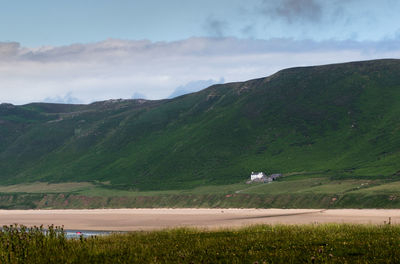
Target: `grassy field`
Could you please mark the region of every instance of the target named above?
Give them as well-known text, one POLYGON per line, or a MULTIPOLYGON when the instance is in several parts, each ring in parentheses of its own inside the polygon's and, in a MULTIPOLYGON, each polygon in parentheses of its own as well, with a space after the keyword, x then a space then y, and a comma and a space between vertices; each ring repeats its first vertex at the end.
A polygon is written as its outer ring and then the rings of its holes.
POLYGON ((223 185, 212 185, 197 187, 191 189, 156 191, 138 191, 134 189, 118 188, 106 182, 91 182, 47 183, 38 182, 34 183, 0 186, 0 207, 5 209, 50 208, 117 208, 128 207, 132 208, 155 207, 245 207, 268 208, 272 207, 279 208, 400 208, 400 181, 394 179, 378 179, 371 177, 341 177, 337 175, 318 173, 313 174, 301 173, 287 175, 269 184, 257 183, 250 184, 242 183, 223 185))
POLYGON ((137 232, 99 237, 72 239, 66 239, 61 230, 53 227, 45 235, 42 228, 4 227, 0 233, 0 263, 7 263, 400 263, 400 226, 386 225, 376 226, 358 225, 330 224, 328 225, 279 226, 256 226, 239 229, 212 231, 189 229, 180 229, 146 232, 137 232))
POLYGON ((79 182, 51 183, 39 182, 23 184, 7 185, 0 185, 0 193, 41 193, 45 194, 58 193, 68 193, 89 196, 126 197, 137 196, 182 195, 231 194, 258 194, 262 195, 297 194, 307 193, 326 194, 334 194, 339 195, 347 193, 358 193, 356 192, 371 194, 383 193, 388 194, 396 194, 400 192, 400 181, 375 179, 371 178, 361 179, 337 179, 333 178, 328 174, 296 174, 283 177, 269 184, 259 183, 246 184, 245 182, 225 185, 210 185, 197 187, 190 189, 155 191, 138 191, 134 189, 121 189, 107 183, 95 182, 79 182))
POLYGON ((34 182, 36 183, 31 183, 11 185, 6 185, 0 186, 0 193, 66 193, 73 192, 90 189, 94 187, 93 183, 85 182, 76 182, 60 183, 56 183, 34 182))

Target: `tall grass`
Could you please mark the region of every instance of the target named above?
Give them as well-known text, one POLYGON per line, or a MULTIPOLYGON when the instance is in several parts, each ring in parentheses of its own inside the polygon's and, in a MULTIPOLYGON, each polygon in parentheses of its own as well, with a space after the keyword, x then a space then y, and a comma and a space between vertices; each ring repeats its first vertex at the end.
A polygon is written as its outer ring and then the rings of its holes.
POLYGON ((66 239, 62 228, 49 227, 46 233, 42 227, 27 228, 23 226, 5 226, 0 233, 0 263, 7 263, 347 263, 400 263, 400 226, 385 225, 379 226, 336 224, 323 225, 277 226, 262 225, 238 229, 211 231, 191 229, 177 229, 148 232, 136 232, 125 234, 114 234, 109 236, 74 239, 66 239))

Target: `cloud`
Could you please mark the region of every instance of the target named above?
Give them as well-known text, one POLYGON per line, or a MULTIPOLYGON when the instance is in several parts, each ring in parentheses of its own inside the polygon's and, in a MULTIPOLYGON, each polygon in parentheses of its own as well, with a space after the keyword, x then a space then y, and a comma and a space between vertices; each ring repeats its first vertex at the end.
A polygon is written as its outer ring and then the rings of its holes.
POLYGON ((247 25, 241 28, 241 34, 247 37, 254 37, 255 35, 254 33, 255 29, 254 25, 250 24, 248 25, 247 25))
POLYGON ((322 5, 315 0, 283 0, 278 2, 281 3, 272 10, 274 15, 284 18, 288 23, 294 23, 300 21, 313 22, 317 22, 321 20, 322 14, 322 5))
POLYGON ((218 19, 215 18, 211 16, 206 19, 206 21, 204 27, 208 35, 212 37, 223 37, 226 35, 226 31, 228 28, 228 23, 225 21, 218 19))
POLYGON ((20 44, 16 42, 0 42, 0 56, 3 60, 14 56, 17 54, 20 47, 20 44))
POLYGON ((82 101, 72 95, 72 92, 69 92, 63 96, 48 97, 43 100, 43 102, 49 103, 53 103, 70 104, 78 104, 82 103, 82 101))
POLYGON ((37 101, 78 102, 86 103, 114 98, 131 98, 135 92, 151 99, 168 98, 178 87, 187 89, 184 84, 195 84, 196 80, 211 81, 224 76, 226 82, 240 81, 267 76, 283 68, 389 57, 400 58, 400 40, 396 38, 373 42, 348 41, 328 41, 318 42, 310 40, 298 40, 279 38, 263 40, 228 38, 190 38, 179 41, 169 42, 161 42, 109 39, 100 42, 62 46, 51 46, 35 48, 23 47, 17 43, 0 43, 0 102, 7 102, 21 104, 37 101))
POLYGON ((225 81, 223 77, 222 76, 219 80, 215 80, 211 79, 207 80, 202 80, 192 81, 184 85, 177 87, 174 91, 168 98, 173 98, 186 94, 196 92, 213 85, 216 84, 221 84, 225 81))
POLYGON ((132 99, 145 99, 147 98, 144 94, 137 92, 135 92, 131 98, 132 99))
POLYGON ((297 39, 303 39, 308 38, 322 40, 332 39, 332 38, 344 40, 355 36, 355 31, 361 35, 367 35, 364 28, 369 23, 376 20, 376 14, 378 11, 370 11, 368 7, 368 1, 352 0, 332 0, 328 1, 320 0, 282 0, 278 1, 260 0, 259 4, 253 12, 255 17, 259 18, 259 21, 263 21, 264 28, 263 33, 272 36, 280 36, 293 37, 297 39), (370 13, 367 16, 366 12, 370 13))
POLYGON ((321 4, 318 0, 284 0, 272 2, 268 0, 261 0, 261 6, 257 11, 264 15, 271 18, 280 18, 287 22, 291 24, 301 22, 319 22, 323 15, 323 9, 325 6, 321 4))

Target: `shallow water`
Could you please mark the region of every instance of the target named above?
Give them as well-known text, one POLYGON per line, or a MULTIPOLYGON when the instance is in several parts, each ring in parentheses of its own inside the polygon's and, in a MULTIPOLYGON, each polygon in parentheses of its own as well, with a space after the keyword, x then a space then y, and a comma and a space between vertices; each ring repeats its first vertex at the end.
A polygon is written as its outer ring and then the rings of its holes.
POLYGON ((96 236, 100 236, 109 235, 114 232, 106 231, 97 231, 79 230, 64 230, 64 232, 67 238, 80 238, 81 236, 85 238, 96 236))

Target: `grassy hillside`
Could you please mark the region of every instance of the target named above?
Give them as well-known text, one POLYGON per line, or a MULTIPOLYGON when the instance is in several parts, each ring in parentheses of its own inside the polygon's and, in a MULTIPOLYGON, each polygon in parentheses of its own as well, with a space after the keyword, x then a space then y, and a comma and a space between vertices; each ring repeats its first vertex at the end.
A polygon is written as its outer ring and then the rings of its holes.
POLYGON ((19 106, 0 104, 0 184, 13 184, 39 181, 48 182, 84 182, 103 183, 114 188, 139 191, 156 190, 188 189, 204 185, 217 185, 238 183, 247 180, 251 171, 263 171, 269 173, 302 173, 307 177, 317 173, 329 176, 333 180, 367 179, 399 180, 400 170, 400 60, 378 60, 321 66, 285 69, 269 77, 239 83, 232 83, 212 86, 202 91, 169 100, 152 101, 138 100, 113 100, 84 105, 34 104, 19 106))

